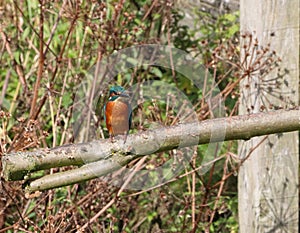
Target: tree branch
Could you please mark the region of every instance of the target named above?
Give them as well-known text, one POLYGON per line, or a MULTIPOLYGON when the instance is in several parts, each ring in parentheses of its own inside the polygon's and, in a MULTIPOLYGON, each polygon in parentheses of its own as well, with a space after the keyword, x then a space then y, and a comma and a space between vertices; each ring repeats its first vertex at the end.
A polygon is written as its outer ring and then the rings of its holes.
POLYGON ((115 143, 111 143, 106 140, 99 140, 85 143, 66 145, 49 149, 42 149, 31 152, 22 152, 12 153, 4 156, 2 160, 3 168, 3 173, 6 180, 19 180, 24 178, 29 173, 40 170, 71 165, 77 165, 81 166, 80 168, 45 176, 36 180, 32 181, 28 187, 29 191, 43 190, 75 183, 95 178, 113 171, 127 164, 134 159, 156 152, 166 151, 172 149, 186 147, 213 142, 218 142, 230 140, 247 140, 252 137, 300 130, 300 110, 298 108, 293 110, 280 110, 272 112, 249 115, 237 116, 226 118, 219 118, 197 122, 182 124, 170 127, 165 127, 140 133, 129 135, 125 145, 122 138, 115 143))

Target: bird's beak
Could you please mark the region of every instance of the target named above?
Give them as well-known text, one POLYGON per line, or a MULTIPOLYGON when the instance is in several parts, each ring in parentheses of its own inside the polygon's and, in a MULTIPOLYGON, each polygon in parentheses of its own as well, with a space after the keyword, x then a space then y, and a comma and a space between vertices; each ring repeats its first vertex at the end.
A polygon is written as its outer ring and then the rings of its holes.
POLYGON ((122 97, 129 98, 130 96, 125 92, 121 92, 123 93, 118 93, 120 97, 122 97))

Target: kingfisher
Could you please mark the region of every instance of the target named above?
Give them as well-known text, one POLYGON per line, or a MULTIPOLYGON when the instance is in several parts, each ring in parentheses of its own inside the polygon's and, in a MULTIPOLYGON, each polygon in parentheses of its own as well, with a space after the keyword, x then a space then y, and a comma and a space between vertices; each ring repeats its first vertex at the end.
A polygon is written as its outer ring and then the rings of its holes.
POLYGON ((126 141, 129 130, 131 126, 132 118, 132 111, 131 106, 129 102, 129 98, 130 96, 126 93, 124 88, 120 86, 112 86, 109 91, 109 97, 108 101, 104 107, 104 117, 111 141, 114 142, 114 136, 119 135, 124 135, 124 144, 126 141))

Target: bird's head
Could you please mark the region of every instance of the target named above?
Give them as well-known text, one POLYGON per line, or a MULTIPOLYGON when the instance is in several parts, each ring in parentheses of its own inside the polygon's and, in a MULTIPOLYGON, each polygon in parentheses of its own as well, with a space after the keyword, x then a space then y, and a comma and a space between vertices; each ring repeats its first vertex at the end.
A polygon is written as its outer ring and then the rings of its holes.
POLYGON ((109 93, 109 100, 112 101, 113 101, 120 97, 129 98, 129 96, 126 92, 124 88, 120 86, 114 86, 110 88, 109 93))

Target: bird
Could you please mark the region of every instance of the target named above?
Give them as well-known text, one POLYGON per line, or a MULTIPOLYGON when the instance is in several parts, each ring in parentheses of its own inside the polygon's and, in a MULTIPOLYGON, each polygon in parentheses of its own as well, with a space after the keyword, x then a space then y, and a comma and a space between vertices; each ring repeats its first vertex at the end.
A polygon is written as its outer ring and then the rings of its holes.
POLYGON ((126 142, 128 133, 131 127, 132 119, 132 110, 129 101, 130 96, 126 92, 124 88, 120 86, 112 86, 109 91, 109 97, 108 101, 104 106, 104 118, 111 142, 114 142, 114 136, 119 135, 124 135, 124 145, 126 142))

